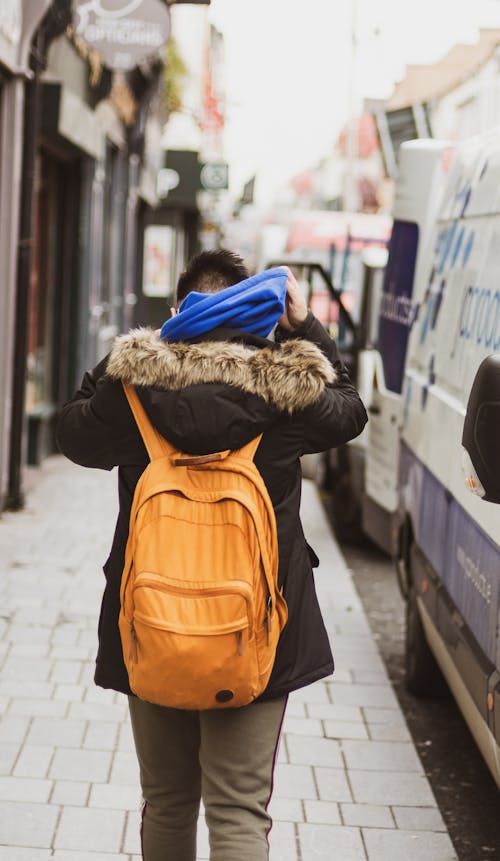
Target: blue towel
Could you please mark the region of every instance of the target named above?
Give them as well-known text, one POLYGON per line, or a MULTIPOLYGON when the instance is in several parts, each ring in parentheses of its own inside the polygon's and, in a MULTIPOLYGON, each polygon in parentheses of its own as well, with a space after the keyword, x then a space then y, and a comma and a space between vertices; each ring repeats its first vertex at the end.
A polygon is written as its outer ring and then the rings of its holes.
POLYGON ((180 305, 178 314, 165 322, 161 329, 160 338, 171 342, 187 340, 221 326, 232 328, 262 337, 267 337, 273 329, 285 308, 287 272, 282 268, 273 268, 257 274, 234 285, 213 293, 190 292, 180 305))

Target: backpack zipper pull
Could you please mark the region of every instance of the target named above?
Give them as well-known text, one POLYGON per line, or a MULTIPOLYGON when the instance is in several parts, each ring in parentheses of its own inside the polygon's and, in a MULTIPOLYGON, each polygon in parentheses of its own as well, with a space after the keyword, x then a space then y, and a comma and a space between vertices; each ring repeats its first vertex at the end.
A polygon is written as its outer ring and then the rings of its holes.
POLYGON ((139 662, 138 661, 138 653, 137 636, 133 620, 133 618, 130 622, 130 635, 131 635, 129 656, 129 660, 135 663, 139 662))
POLYGON ((266 630, 266 645, 269 646, 270 642, 271 614, 272 616, 272 600, 271 595, 268 595, 266 606, 266 610, 264 622, 266 630))
POLYGON ((241 630, 236 632, 237 644, 237 651, 239 656, 243 656, 243 633, 241 630))

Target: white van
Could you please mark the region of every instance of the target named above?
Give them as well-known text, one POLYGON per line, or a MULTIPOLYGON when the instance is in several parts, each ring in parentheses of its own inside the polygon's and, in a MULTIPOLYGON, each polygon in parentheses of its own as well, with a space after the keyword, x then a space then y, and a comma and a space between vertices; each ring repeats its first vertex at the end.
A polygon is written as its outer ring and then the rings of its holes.
MULTIPOLYGON (((399 474, 397 484, 396 546, 401 587, 407 600, 406 666, 408 686, 417 693, 431 692, 439 682, 437 664, 444 675, 495 779, 500 784, 500 508, 467 492, 461 464, 462 431, 469 393, 480 364, 486 356, 500 351, 500 138, 497 130, 458 147, 454 152, 428 247, 420 261, 415 282, 416 309, 409 333, 405 367, 401 371, 403 413, 399 441, 399 474)), ((393 296, 401 295, 403 282, 395 285, 393 296)))
POLYGON ((432 228, 438 213, 452 154, 449 144, 430 140, 404 142, 400 149, 399 171, 393 210, 393 227, 382 294, 378 311, 378 331, 373 343, 359 355, 357 384, 365 399, 370 417, 365 433, 365 470, 358 510, 363 532, 388 553, 393 553, 394 533, 398 502, 398 472, 399 436, 403 413, 402 392, 409 331, 417 308, 423 297, 432 228))

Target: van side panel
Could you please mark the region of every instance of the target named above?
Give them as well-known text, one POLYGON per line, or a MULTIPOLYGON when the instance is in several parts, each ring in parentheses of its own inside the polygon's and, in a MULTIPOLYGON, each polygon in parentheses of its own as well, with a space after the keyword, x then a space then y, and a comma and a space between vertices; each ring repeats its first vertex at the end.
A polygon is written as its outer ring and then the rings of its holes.
POLYGON ((486 657, 496 666, 500 666, 500 641, 498 628, 500 619, 500 586, 499 569, 500 549, 458 503, 406 444, 401 443, 401 465, 400 480, 405 512, 411 516, 415 543, 445 588, 486 657))

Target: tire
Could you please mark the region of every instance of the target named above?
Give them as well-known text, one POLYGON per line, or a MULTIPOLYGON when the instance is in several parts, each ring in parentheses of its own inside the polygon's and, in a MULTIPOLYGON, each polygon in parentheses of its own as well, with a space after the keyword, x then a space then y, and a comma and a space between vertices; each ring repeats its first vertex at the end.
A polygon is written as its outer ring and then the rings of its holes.
POLYGON ((340 542, 350 545, 360 545, 366 541, 361 524, 361 509, 360 502, 355 495, 349 473, 344 471, 333 483, 332 490, 331 511, 336 533, 340 542))
POLYGON ((439 667, 426 639, 418 608, 415 589, 411 586, 406 606, 405 664, 405 680, 407 689, 417 697, 436 697, 447 688, 439 667))

